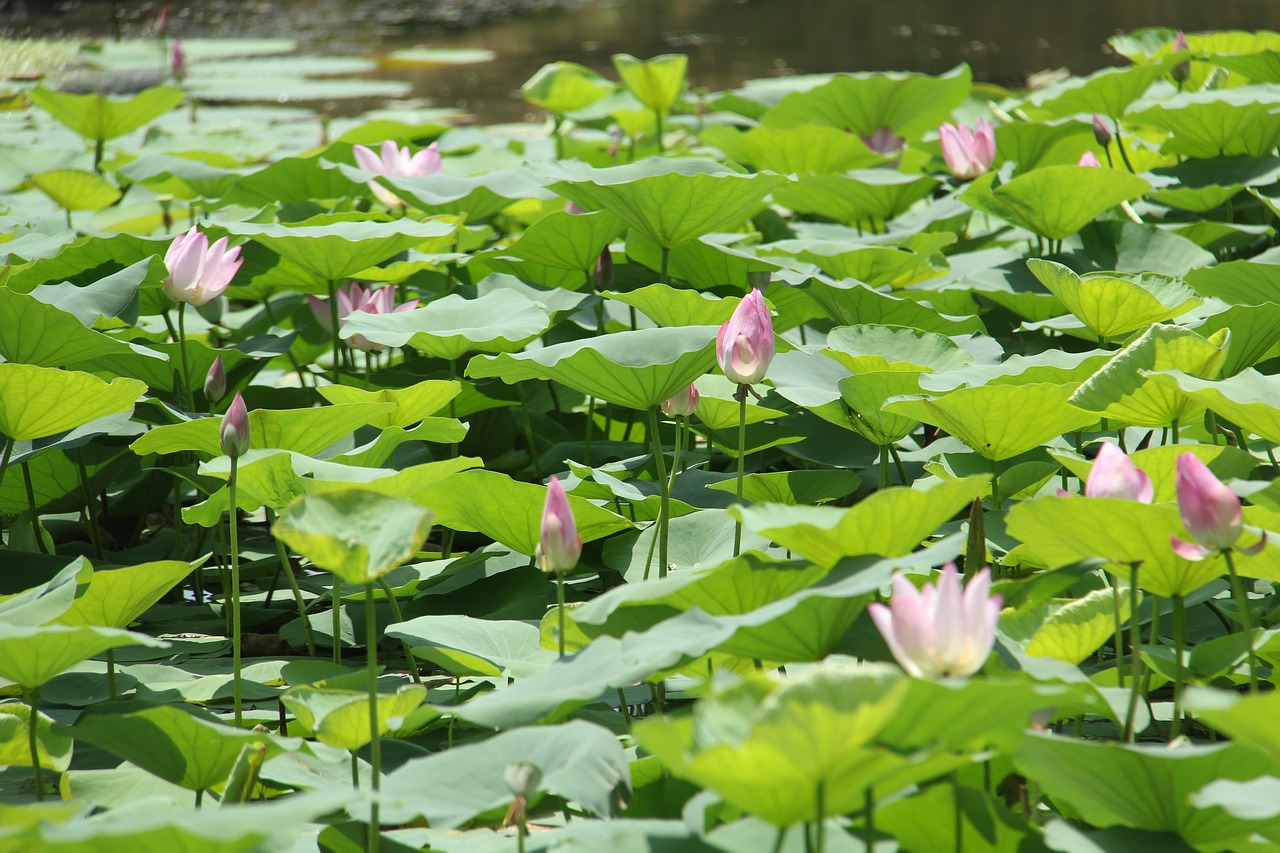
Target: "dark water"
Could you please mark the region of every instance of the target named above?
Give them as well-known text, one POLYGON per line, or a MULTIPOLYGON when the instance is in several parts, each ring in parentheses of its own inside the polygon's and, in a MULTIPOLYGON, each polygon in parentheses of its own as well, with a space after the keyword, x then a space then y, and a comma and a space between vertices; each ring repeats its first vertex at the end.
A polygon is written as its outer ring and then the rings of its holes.
MULTIPOLYGON (((904 70, 937 73, 967 61, 978 79, 1017 87, 1031 73, 1060 66, 1080 75, 1120 61, 1105 48, 1108 36, 1148 25, 1186 29, 1280 29, 1280 0, 909 0, 874 2, 867 0, 418 0, 223 0, 217 2, 172 2, 172 30, 176 35, 293 36, 306 50, 340 54, 377 54, 404 47, 480 47, 498 54, 493 62, 463 67, 387 70, 381 76, 412 81, 415 95, 437 106, 462 106, 487 122, 536 118, 519 97, 518 86, 546 61, 572 59, 611 75, 610 54, 623 51, 642 57, 671 51, 689 54, 691 84, 715 90, 737 86, 747 79, 779 74, 831 71, 904 70)), ((0 0, 0 28, 30 32, 83 31, 110 34, 114 5, 125 34, 140 32, 153 17, 156 3, 133 0, 0 0)))

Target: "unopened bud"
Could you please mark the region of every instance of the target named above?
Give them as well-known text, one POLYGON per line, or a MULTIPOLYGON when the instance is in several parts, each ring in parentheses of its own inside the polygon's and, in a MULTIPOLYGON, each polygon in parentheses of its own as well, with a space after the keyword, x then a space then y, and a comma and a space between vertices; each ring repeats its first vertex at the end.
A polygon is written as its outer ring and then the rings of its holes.
POLYGON ((593 278, 594 287, 600 291, 608 290, 612 286, 614 279, 614 268, 612 254, 607 246, 599 256, 593 278))
POLYGON ((691 384, 684 390, 679 392, 663 402, 660 407, 664 415, 668 417, 687 417, 696 411, 700 398, 700 394, 695 386, 691 384))
POLYGON ((530 799, 536 793, 542 777, 542 772, 535 764, 525 761, 518 761, 507 765, 504 771, 504 780, 514 796, 530 799))
POLYGON ((250 449, 250 429, 247 410, 241 395, 237 393, 232 403, 223 417, 220 430, 220 448, 223 454, 235 459, 243 455, 250 449))
POLYGON ((221 399, 225 395, 227 388, 227 379, 225 370, 220 354, 215 359, 206 377, 204 388, 205 396, 211 403, 221 399))
POLYGON ((1106 147, 1111 142, 1113 135, 1104 118, 1099 113, 1094 113, 1092 124, 1095 139, 1100 146, 1106 147))

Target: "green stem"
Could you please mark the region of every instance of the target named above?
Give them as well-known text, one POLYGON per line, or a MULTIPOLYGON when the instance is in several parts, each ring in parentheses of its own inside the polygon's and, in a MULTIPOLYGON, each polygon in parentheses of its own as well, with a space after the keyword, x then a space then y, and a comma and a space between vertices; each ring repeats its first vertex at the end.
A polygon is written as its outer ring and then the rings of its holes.
POLYGON ((182 386, 179 397, 186 411, 192 411, 194 407, 191 396, 190 368, 186 345, 185 322, 185 311, 187 307, 187 302, 180 302, 178 308, 178 344, 180 353, 182 372, 182 386))
POLYGON ((1257 663, 1254 645, 1255 641, 1252 625, 1252 619, 1247 592, 1242 579, 1237 572, 1231 550, 1229 548, 1222 551, 1228 567, 1233 594, 1237 603, 1241 625, 1247 639, 1250 686, 1250 693, 1258 693, 1257 663))
POLYGON ((624 690, 619 686, 617 693, 620 705, 620 709, 626 720, 628 733, 631 730, 633 722, 629 704, 627 702, 624 690))
MULTIPOLYGON (((397 599, 384 577, 379 577, 376 581, 386 597, 392 613, 393 619, 398 623, 404 621, 397 599)), ((412 648, 408 641, 402 641, 403 646, 410 672, 412 681, 416 684, 420 684, 421 680, 416 659, 412 652, 412 648)))
MULTIPOLYGON (((291 568, 284 543, 276 537, 275 541, 280 564, 280 570, 284 575, 289 585, 297 606, 303 628, 309 657, 316 656, 316 646, 312 629, 301 590, 291 568)), ((274 527, 275 515, 272 509, 268 507, 266 511, 266 518, 268 530, 274 527)))
POLYGON ((658 527, 659 579, 665 578, 668 570, 669 522, 669 510, 671 485, 668 481, 663 448, 659 432, 659 422, 656 408, 648 408, 649 430, 651 434, 651 447, 655 458, 660 494, 660 505, 658 527))
POLYGON ((519 391, 523 416, 522 422, 529 454, 535 475, 539 480, 543 479, 537 448, 535 442, 526 392, 522 383, 516 383, 519 391))
POLYGON ((816 786, 816 812, 815 845, 817 853, 825 853, 826 846, 825 835, 825 808, 824 783, 819 781, 816 786))
MULTIPOLYGON (((1143 595, 1138 590, 1138 563, 1129 563, 1129 641, 1130 667, 1129 678, 1133 683, 1129 693, 1129 707, 1124 716, 1124 742, 1132 743, 1137 733, 1133 729, 1138 712, 1138 697, 1142 695, 1142 652, 1139 647, 1142 642, 1142 620, 1138 618, 1138 605, 1143 595)), ((1121 664, 1117 660, 1116 667, 1121 664)))
POLYGON ((1184 672, 1183 657, 1186 644, 1186 618, 1184 597, 1175 594, 1172 598, 1173 606, 1175 659, 1174 698, 1174 713, 1171 732, 1171 739, 1177 738, 1181 731, 1183 712, 1183 684, 1184 672))
POLYGON ((1123 143, 1119 123, 1113 116, 1112 121, 1115 127, 1114 140, 1124 163, 1126 167, 1131 173, 1136 174, 1134 167, 1130 161, 1123 143))
POLYGON ((664 153, 664 146, 663 137, 664 133, 663 124, 663 117, 661 111, 655 111, 656 127, 656 138, 658 153, 660 154, 664 153))
POLYGON ((332 575, 331 601, 332 599, 331 617, 332 639, 332 658, 335 665, 341 665, 340 635, 341 631, 341 582, 337 575, 332 575))
POLYGON ((591 466, 591 450, 595 401, 594 396, 588 396, 587 401, 587 415, 584 436, 584 464, 591 466))
MULTIPOLYGON (((0 484, 2 484, 7 470, 12 453, 14 442, 12 438, 6 436, 4 450, 2 455, 0 455, 0 484)), ((0 535, 4 530, 4 524, 5 518, 2 512, 0 514, 0 535)))
MULTIPOLYGON (((1114 582, 1109 580, 1104 573, 1104 579, 1111 588, 1113 601, 1113 642, 1117 673, 1117 686, 1122 689, 1125 687, 1123 670, 1121 663, 1123 656, 1123 622, 1121 614, 1121 600, 1119 586, 1114 582)), ((1136 611, 1133 616, 1136 618, 1136 611)))
POLYGON ((36 505, 28 463, 25 459, 21 464, 32 530, 38 552, 42 554, 47 554, 36 509, 36 505))
POLYGON ((114 701, 117 697, 116 669, 113 649, 106 651, 107 674, 107 678, 109 698, 114 701))
POLYGON ((106 560, 100 536, 98 518, 89 484, 87 469, 84 462, 82 448, 76 448, 75 455, 86 511, 86 515, 89 537, 95 553, 99 560, 106 560))
MULTIPOLYGON (((747 405, 746 398, 748 386, 740 384, 737 395, 740 403, 739 420, 736 495, 736 503, 742 505, 744 484, 746 429, 746 413, 747 405)), ((734 547, 733 554, 736 558, 741 552, 742 522, 739 518, 735 525, 734 547)))
POLYGON ((340 353, 341 341, 339 335, 339 314, 336 296, 336 288, 334 280, 328 280, 327 285, 333 343, 332 352, 333 356, 332 377, 333 384, 339 384, 340 378, 340 353))
POLYGON ((888 488, 890 484, 890 459, 887 445, 880 446, 879 461, 879 489, 883 490, 888 488))
POLYGON ((874 851, 876 832, 875 828, 874 815, 875 800, 873 786, 868 785, 864 795, 865 829, 865 849, 868 851, 874 851))
POLYGON ((559 656, 562 660, 565 656, 565 640, 566 628, 564 582, 563 573, 557 572, 556 577, 557 603, 557 609, 559 629, 558 634, 558 646, 559 656))
POLYGON ((666 284, 670 283, 668 274, 670 249, 664 245, 661 250, 660 279, 661 283, 666 284))
POLYGON ((379 805, 376 793, 380 788, 381 759, 380 754, 380 727, 378 717, 377 658, 377 643, 378 637, 373 592, 374 586, 373 582, 366 582, 365 587, 366 616, 367 686, 369 698, 370 732, 370 753, 372 788, 376 795, 371 799, 367 850, 376 853, 379 847, 379 805))
POLYGON ((951 782, 953 787, 955 815, 954 822, 954 853, 962 853, 963 847, 963 831, 964 825, 963 820, 964 814, 958 773, 953 773, 951 782))
POLYGON ((38 688, 31 688, 27 695, 30 708, 30 717, 28 727, 28 742, 34 777, 35 793, 37 802, 43 801, 44 795, 43 769, 39 760, 38 741, 38 718, 39 696, 38 688))
POLYGON ((889 445, 889 451, 894 463, 902 485, 908 485, 907 478, 904 465, 895 445, 889 445))
POLYGON ((242 726, 241 632, 240 603, 239 597, 240 583, 237 513, 237 470, 238 458, 232 456, 228 483, 230 508, 229 513, 229 531, 231 574, 232 637, 233 657, 233 697, 234 721, 237 728, 242 726))
POLYGON ((999 485, 999 474, 998 463, 994 458, 990 460, 992 472, 991 487, 992 491, 991 494, 993 509, 997 511, 1001 509, 1002 498, 999 485))

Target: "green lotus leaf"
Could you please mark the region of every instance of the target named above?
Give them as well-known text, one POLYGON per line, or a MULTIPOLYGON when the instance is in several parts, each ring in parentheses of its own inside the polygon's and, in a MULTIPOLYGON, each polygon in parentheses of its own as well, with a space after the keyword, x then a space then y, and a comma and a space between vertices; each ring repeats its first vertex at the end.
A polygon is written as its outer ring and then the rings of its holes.
POLYGON ((1272 692, 1241 696, 1231 692, 1203 687, 1189 687, 1184 700, 1188 712, 1229 737, 1235 742, 1274 761, 1280 758, 1280 733, 1276 726, 1280 695, 1272 692))
POLYGON ((628 54, 615 54, 612 58, 614 67, 626 88, 647 108, 663 116, 670 112, 685 85, 688 57, 682 54, 666 54, 646 60, 640 60, 628 54))
MULTIPOLYGON (((32 712, 30 706, 16 701, 0 702, 0 762, 11 767, 31 767, 33 762, 29 746, 32 712)), ((73 754, 73 740, 71 736, 56 729, 53 719, 38 711, 35 715, 36 737, 36 759, 42 768, 62 772, 68 768, 73 754)))
POLYGON ((426 241, 451 234, 457 229, 454 223, 435 220, 420 222, 409 219, 400 219, 393 221, 340 221, 327 224, 288 226, 284 225, 227 222, 222 226, 229 234, 247 237, 322 279, 335 281, 349 277, 426 241))
POLYGON ((117 174, 131 182, 146 186, 157 192, 167 193, 186 200, 201 198, 208 199, 220 199, 227 195, 243 176, 242 170, 217 166, 186 157, 163 154, 150 154, 138 158, 117 170, 117 174))
POLYGON ((841 129, 816 125, 803 125, 792 127, 758 126, 744 132, 725 125, 713 125, 700 132, 702 142, 718 147, 732 160, 763 170, 786 174, 809 175, 830 175, 877 166, 891 159, 870 149, 861 139, 841 129))
POLYGON ((494 291, 475 299, 466 299, 458 294, 450 294, 413 311, 376 315, 354 312, 342 326, 342 338, 350 338, 359 333, 375 343, 396 347, 410 347, 439 358, 454 360, 469 352, 510 352, 519 349, 546 330, 550 322, 548 314, 524 296, 515 292, 494 291))
POLYGON ((391 388, 367 391, 353 386, 331 385, 321 387, 318 391, 327 401, 334 404, 367 402, 374 403, 395 403, 396 409, 382 420, 374 421, 371 425, 383 428, 393 426, 408 427, 440 411, 461 393, 461 384, 455 381, 428 380, 403 388, 391 388))
POLYGON ((576 63, 563 61, 544 64, 520 89, 526 100, 554 114, 561 115, 587 107, 614 91, 615 85, 592 70, 576 63))
POLYGON ((167 648, 169 644, 142 634, 107 627, 58 625, 28 626, 17 624, 0 624, 0 676, 27 689, 37 688, 81 661, 108 650, 128 646, 144 646, 150 648, 167 648))
POLYGON ((101 94, 80 95, 52 90, 39 86, 27 93, 28 99, 37 106, 47 111, 56 119, 87 140, 100 142, 116 138, 137 129, 170 111, 184 101, 185 94, 182 89, 172 86, 162 86, 146 89, 127 99, 111 98, 101 94))
MULTIPOLYGON (((322 200, 338 200, 365 193, 362 183, 355 180, 341 170, 316 157, 286 157, 275 161, 262 168, 243 175, 223 194, 228 202, 250 206, 261 206, 280 203, 285 201, 322 200)), ((272 246, 273 251, 296 260, 295 256, 272 246)), ((329 246, 336 245, 335 241, 329 240, 329 246)), ((223 188, 221 180, 216 188, 223 188)))
POLYGON ((382 786, 383 816, 393 822, 406 823, 421 815, 434 827, 451 829, 471 821, 474 817, 506 808, 513 797, 503 777, 511 763, 526 762, 542 770, 538 790, 578 804, 593 815, 612 815, 617 789, 630 792, 631 778, 624 750, 612 730, 577 719, 564 725, 527 728, 498 734, 480 741, 457 745, 452 749, 409 761, 387 775, 382 786))
POLYGON ((144 261, 153 263, 148 279, 154 275, 157 284, 166 274, 161 258, 170 241, 151 240, 131 234, 117 234, 109 237, 89 236, 49 247, 50 254, 32 258, 27 265, 13 271, 8 280, 8 287, 20 292, 29 292, 36 287, 51 282, 69 281, 80 286, 100 281, 104 277, 144 261))
POLYGON ((1091 126, 1079 121, 1068 120, 1050 123, 1012 122, 995 127, 996 147, 998 157, 1004 161, 1015 163, 1019 174, 1046 166, 1057 165, 1073 165, 1077 163, 1083 150, 1090 148, 1094 143, 1091 126))
POLYGON ((906 556, 986 490, 988 478, 983 475, 937 483, 928 492, 899 486, 878 491, 849 508, 788 506, 767 504, 730 509, 730 513, 741 517, 744 529, 767 536, 779 545, 821 566, 832 567, 843 557, 872 554, 888 557, 906 556))
POLYGON ((1001 801, 988 792, 965 786, 932 785, 917 793, 893 801, 876 809, 876 826, 894 837, 904 849, 939 850, 956 843, 958 827, 962 845, 1002 853, 1014 853, 1034 844, 1028 826, 1001 801), (922 815, 929 815, 929 820, 921 820, 922 815))
POLYGON ((741 299, 737 297, 721 297, 658 283, 626 292, 604 292, 604 297, 632 306, 662 327, 683 326, 718 326, 729 320, 741 299))
POLYGON ((489 677, 522 678, 537 672, 557 659, 556 652, 541 647, 538 628, 521 621, 499 620, 482 620, 462 615, 428 615, 389 626, 385 633, 389 637, 401 640, 408 644, 419 659, 429 660, 455 676, 475 675, 489 677))
POLYGON ((615 215, 604 211, 575 215, 557 210, 534 223, 512 244, 501 249, 501 253, 545 264, 556 268, 593 273, 600 254, 623 231, 623 224, 615 215))
MULTIPOLYGON (((371 741, 370 706, 368 693, 354 690, 324 689, 303 686, 292 689, 281 696, 279 701, 323 744, 350 751, 358 750, 371 741)), ((428 693, 423 685, 405 685, 398 688, 395 693, 379 693, 377 699, 380 734, 385 734, 399 727, 404 719, 423 703, 428 693)))
POLYGON ((1065 433, 1083 429, 1096 422, 1098 416, 1068 403, 1075 389, 1073 385, 1034 382, 1020 385, 997 385, 962 388, 942 396, 928 397, 907 397, 884 404, 885 411, 938 426, 958 438, 986 459, 996 461, 1012 458, 1037 447, 1065 433))
MULTIPOLYGON (((668 576, 675 570, 681 573, 713 568, 733 558, 736 522, 721 509, 703 509, 672 518, 669 525, 668 576)), ((639 532, 620 534, 604 544, 603 557, 608 565, 620 571, 630 585, 658 578, 656 551, 657 525, 650 525, 639 532)), ((769 539, 744 530, 740 545, 743 550, 765 551, 769 546, 769 539)))
POLYGON ((884 408, 884 404, 893 397, 920 394, 920 371, 903 369, 862 371, 840 380, 837 387, 848 413, 831 419, 821 412, 816 412, 826 419, 856 431, 880 447, 895 444, 913 431, 919 422, 912 418, 892 413, 884 408))
POLYGON ((0 618, 7 624, 38 626, 54 621, 70 607, 77 593, 83 591, 83 584, 87 582, 87 575, 93 571, 85 558, 77 558, 59 571, 49 580, 18 592, 0 597, 0 618))
POLYGON ((611 334, 519 353, 475 357, 468 364, 467 375, 478 378, 497 377, 508 383, 531 379, 550 379, 582 392, 613 403, 643 411, 657 406, 714 367, 714 347, 717 328, 708 326, 691 326, 676 328, 649 329, 611 334))
POLYGON ((1120 596, 1119 613, 1117 617, 1117 599, 1111 590, 1092 590, 1080 598, 1054 602, 1043 622, 1035 631, 1026 647, 1026 653, 1036 656, 1046 656, 1077 665, 1098 649, 1114 634, 1117 620, 1122 624, 1128 620, 1130 613, 1130 596, 1120 596))
POLYGON ((1172 135, 1164 143, 1164 150, 1189 157, 1208 158, 1230 155, 1268 156, 1280 142, 1280 115, 1276 112, 1280 97, 1272 88, 1262 84, 1228 89, 1183 92, 1150 104, 1136 103, 1126 117, 1126 123, 1165 130, 1172 135))
POLYGON ((835 327, 828 334, 824 354, 838 361, 853 373, 904 368, 915 368, 920 372, 947 372, 973 364, 974 356, 946 336, 913 328, 883 325, 851 325, 835 327))
POLYGON ((160 560, 124 566, 118 568, 86 572, 88 587, 72 602, 71 607, 53 621, 65 625, 94 625, 125 629, 197 568, 192 564, 177 560, 160 560))
POLYGON ((1176 279, 1154 274, 1088 273, 1080 276, 1062 264, 1040 259, 1027 260, 1027 267, 1055 296, 1101 340, 1123 336, 1156 323, 1167 321, 1201 304, 1190 287, 1176 279))
MULTIPOLYGON (((393 403, 368 402, 340 404, 311 409, 271 410, 254 409, 249 414, 251 447, 256 449, 281 448, 309 455, 318 453, 358 428, 395 414, 396 408, 393 403)), ((212 456, 221 455, 220 430, 221 418, 207 417, 152 429, 135 441, 130 447, 139 455, 193 451, 212 456)))
POLYGON ((1206 407, 1250 433, 1256 434, 1271 442, 1280 442, 1280 410, 1276 406, 1277 394, 1280 390, 1280 381, 1275 377, 1261 374, 1252 369, 1245 370, 1229 378, 1213 381, 1180 370, 1163 367, 1152 371, 1143 371, 1143 378, 1161 389, 1187 396, 1199 406, 1206 407))
MULTIPOLYGON (((852 471, 836 470, 797 470, 783 472, 750 474, 744 477, 743 497, 753 503, 768 503, 794 505, 806 505, 819 504, 845 497, 857 489, 862 479, 852 471)), ((736 482, 728 480, 711 484, 707 488, 728 492, 736 492, 736 482)))
POLYGON ((1143 96, 1153 83, 1160 79, 1173 64, 1167 60, 1160 63, 1119 68, 1106 68, 1085 77, 1073 77, 1063 82, 1049 86, 1033 95, 1028 102, 1054 116, 1066 116, 1094 113, 1113 118, 1124 116, 1129 105, 1143 96))
POLYGON ((225 782, 242 747, 248 744, 258 744, 266 747, 270 755, 282 751, 269 734, 233 728, 203 715, 171 705, 159 705, 124 713, 88 713, 70 730, 74 737, 118 755, 167 781, 191 790, 201 790, 218 786, 225 782))
POLYGON ((1212 254, 1185 237, 1152 225, 1126 221, 1110 221, 1100 220, 1079 234, 1083 245, 1083 253, 1069 255, 1072 264, 1081 269, 1098 270, 1115 270, 1128 273, 1157 273, 1176 278, 1186 278, 1188 274, 1213 265, 1217 259, 1212 254))
MULTIPOLYGON (((742 238, 737 234, 726 235, 712 234, 683 244, 670 251, 668 258, 669 276, 699 290, 707 290, 721 286, 727 282, 745 282, 749 273, 776 271, 780 265, 771 260, 758 257, 751 249, 740 249, 726 243, 742 238)), ((629 259, 653 270, 660 270, 662 261, 662 248, 643 233, 634 232, 627 235, 626 252, 629 259)))
POLYGON ((1082 383, 1071 397, 1071 404, 1106 417, 1138 426, 1164 427, 1177 422, 1186 422, 1203 408, 1202 404, 1173 387, 1156 383, 1148 378, 1150 371, 1179 370, 1201 377, 1216 376, 1225 360, 1229 335, 1227 329, 1217 332, 1207 339, 1193 331, 1171 325, 1155 325, 1117 354, 1091 378, 1082 383))
POLYGON ((481 222, 504 210, 514 202, 527 198, 549 199, 555 196, 524 169, 501 169, 470 177, 459 177, 439 172, 425 177, 373 176, 343 164, 340 169, 350 177, 376 179, 398 196, 412 203, 420 209, 435 214, 446 214, 463 217, 470 223, 481 222))
POLYGON ((1212 59, 1213 64, 1248 78, 1251 82, 1273 84, 1280 83, 1280 51, 1274 49, 1239 55, 1213 54, 1212 59))
POLYGON ((287 507, 272 527, 272 534, 297 552, 309 558, 314 565, 332 572, 346 582, 368 584, 411 559, 422 545, 431 528, 434 514, 417 503, 366 489, 349 488, 324 493, 304 495, 287 507))
POLYGON ((152 359, 167 367, 167 361, 162 354, 138 345, 127 343, 90 329, 74 315, 41 300, 34 294, 24 294, 5 288, 0 290, 0 354, 8 361, 50 367, 62 367, 79 363, 92 363, 105 356, 115 356, 133 361, 152 359))
POLYGON ((100 210, 114 204, 122 195, 120 190, 96 173, 77 169, 58 169, 40 173, 30 178, 31 183, 61 207, 68 211, 100 210))
POLYGON ((1247 260, 1233 260, 1225 263, 1193 270, 1187 274, 1187 282, 1199 293, 1208 297, 1215 297, 1233 305, 1258 305, 1275 301, 1276 292, 1280 292, 1280 265, 1270 264, 1247 260))
POLYGON ((963 64, 941 75, 898 73, 868 73, 837 76, 822 84, 786 95, 765 113, 763 123, 769 126, 787 128, 813 124, 831 127, 860 136, 884 127, 909 140, 915 140, 951 118, 952 113, 969 96, 973 77, 968 66, 963 64))
POLYGON ((1074 234, 1105 211, 1138 197, 1150 189, 1150 184, 1138 176, 1113 169, 1067 165, 1042 168, 1002 182, 996 172, 991 172, 973 181, 958 199, 978 210, 1025 228, 1042 237, 1060 241, 1074 234))
POLYGON ((928 332, 935 332, 946 335, 967 334, 985 331, 982 320, 975 316, 951 317, 914 300, 881 293, 864 284, 853 282, 830 283, 812 281, 804 289, 827 313, 829 318, 838 325, 873 324, 912 327, 928 332))
POLYGON ((936 179, 926 175, 910 175, 891 170, 877 169, 862 169, 845 174, 833 175, 800 175, 793 184, 777 191, 775 197, 778 202, 797 212, 818 214, 843 223, 873 226, 897 217, 921 199, 929 195, 937 185, 936 179))
POLYGON ((1208 339, 1225 330, 1229 330, 1230 344, 1220 370, 1222 377, 1234 376, 1246 368, 1253 367, 1270 356, 1280 341, 1280 304, 1268 303, 1255 306, 1237 305, 1208 317, 1204 322, 1194 327, 1197 332, 1208 339))
MULTIPOLYGON (((435 510, 437 524, 457 530, 478 531, 516 552, 532 556, 540 540, 541 509, 545 499, 546 487, 517 481, 496 471, 474 470, 462 472, 419 491, 413 499, 435 510)), ((570 494, 569 503, 576 521, 579 537, 588 542, 633 526, 625 518, 570 494)))
POLYGON ((554 191, 589 210, 602 209, 612 212, 634 230, 642 233, 662 247, 670 250, 710 233, 740 226, 749 218, 765 197, 787 183, 788 177, 769 173, 739 174, 713 161, 689 159, 649 158, 629 165, 600 169, 573 163, 562 163, 546 167, 554 191))
POLYGON ((872 246, 850 249, 846 245, 835 243, 809 243, 805 249, 782 242, 770 251, 771 255, 789 254, 801 261, 814 264, 830 275, 843 279, 852 279, 874 287, 886 286, 898 288, 941 275, 946 271, 945 261, 940 269, 931 256, 891 247, 872 246))
POLYGON ((110 414, 132 410, 134 403, 146 390, 146 386, 137 380, 120 378, 107 382, 87 373, 49 368, 9 362, 0 364, 0 433, 14 440, 37 439, 68 431, 110 414))

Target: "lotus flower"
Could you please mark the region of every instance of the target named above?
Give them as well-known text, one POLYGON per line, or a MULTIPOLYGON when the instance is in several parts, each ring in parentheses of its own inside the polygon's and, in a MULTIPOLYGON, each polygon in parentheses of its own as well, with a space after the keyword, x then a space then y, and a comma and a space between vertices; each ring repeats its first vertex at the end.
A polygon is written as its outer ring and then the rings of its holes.
POLYGON ((1153 502, 1154 492, 1149 476, 1133 463, 1117 445, 1111 442, 1105 442, 1101 446, 1087 480, 1084 491, 1085 497, 1126 499, 1148 504, 1153 502))
POLYGON ((599 291, 607 290, 612 286, 614 279, 614 266, 611 250, 606 246, 602 251, 598 259, 593 277, 594 287, 599 291))
POLYGON ((1105 147, 1111 142, 1113 135, 1104 118, 1099 113, 1093 113, 1092 126, 1095 139, 1099 145, 1105 147))
POLYGON ((899 153, 904 146, 905 140, 894 132, 891 128, 882 126, 878 128, 870 134, 864 133, 860 135, 861 141, 870 149, 884 155, 891 155, 899 153))
MULTIPOLYGON (((369 314, 385 314, 411 311, 418 306, 419 300, 411 300, 399 305, 394 304, 395 293, 392 287, 366 289, 353 281, 347 287, 338 289, 336 294, 339 326, 343 325, 350 314, 356 311, 362 311, 369 314)), ((315 315, 321 324, 332 334, 330 310, 327 301, 308 294, 308 300, 315 315)), ((372 342, 361 335, 354 335, 347 340, 350 345, 364 352, 376 352, 384 349, 383 345, 372 342)))
POLYGON ((548 573, 562 574, 570 571, 576 566, 582 550, 582 542, 577 533, 576 524, 566 494, 557 477, 553 476, 549 483, 541 521, 540 542, 535 556, 543 570, 548 573))
POLYGON ((165 263, 169 273, 163 283, 164 292, 173 300, 200 306, 222 294, 243 262, 239 259, 240 247, 227 248, 228 238, 222 237, 211 246, 206 236, 194 228, 177 237, 166 252, 165 263))
POLYGON ((1080 158, 1077 164, 1078 166, 1087 167, 1099 167, 1103 166, 1092 151, 1086 151, 1080 158))
POLYGON ((661 411, 668 417, 686 417, 692 414, 697 409, 700 398, 700 394, 694 385, 690 384, 687 388, 663 402, 660 406, 661 411))
MULTIPOLYGON (((383 143, 380 156, 364 145, 353 145, 353 152, 358 166, 365 171, 379 175, 417 177, 427 176, 441 171, 442 161, 436 142, 412 156, 408 147, 398 148, 394 141, 388 140, 383 143)), ((384 204, 391 208, 404 207, 404 201, 376 181, 369 181, 368 185, 375 195, 384 204)))
POLYGON ((730 319, 723 324, 717 336, 716 347, 717 360, 726 377, 741 386, 747 386, 760 381, 764 378, 775 351, 774 334, 769 310, 760 291, 754 289, 740 302, 730 319))
POLYGON ((220 446, 222 453, 234 459, 241 456, 250 449, 250 429, 247 410, 241 395, 237 393, 233 401, 221 421, 220 434, 220 446))
MULTIPOLYGON (((1200 560, 1216 552, 1232 548, 1243 532, 1242 510, 1239 498, 1213 474, 1195 454, 1187 452, 1177 458, 1176 493, 1182 522, 1195 541, 1187 542, 1171 535, 1171 546, 1178 555, 1189 560, 1200 560)), ((1266 545, 1265 533, 1259 543, 1243 551, 1249 554, 1257 554, 1266 545)))
POLYGON ((868 611, 898 663, 912 676, 926 678, 967 676, 977 671, 986 661, 994 644, 996 625, 1002 602, 1001 596, 989 596, 991 584, 989 570, 983 567, 963 588, 954 563, 947 563, 936 584, 926 584, 919 590, 901 574, 893 577, 893 595, 888 605, 876 603, 868 605, 868 611))
POLYGON ((942 153, 948 167, 955 176, 963 180, 973 179, 987 172, 994 162, 996 147, 993 127, 985 119, 980 119, 972 130, 966 124, 954 125, 945 122, 939 129, 942 153))
POLYGON ((172 45, 171 54, 171 73, 175 80, 181 81, 185 79, 188 73, 181 39, 176 39, 172 45))
POLYGON ((205 397, 212 403, 220 399, 225 395, 227 388, 227 378, 224 366, 220 354, 215 359, 206 377, 204 388, 205 397))
MULTIPOLYGON (((1187 60, 1174 67, 1171 72, 1171 77, 1180 84, 1189 79, 1190 75, 1190 60, 1187 60)), ((1173 46, 1173 54, 1189 52, 1190 48, 1186 38, 1183 32, 1179 30, 1176 35, 1173 46)))

